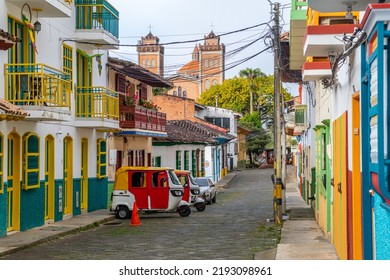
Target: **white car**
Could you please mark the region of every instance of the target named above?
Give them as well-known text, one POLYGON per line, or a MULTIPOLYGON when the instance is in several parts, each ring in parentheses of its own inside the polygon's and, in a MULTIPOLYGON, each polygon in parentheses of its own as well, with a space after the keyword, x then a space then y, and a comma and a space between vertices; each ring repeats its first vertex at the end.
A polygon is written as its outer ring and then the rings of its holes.
POLYGON ((200 189, 200 193, 201 197, 203 197, 206 202, 210 204, 212 203, 216 203, 216 191, 215 186, 212 180, 206 177, 196 177, 195 180, 198 185, 199 185, 200 189))

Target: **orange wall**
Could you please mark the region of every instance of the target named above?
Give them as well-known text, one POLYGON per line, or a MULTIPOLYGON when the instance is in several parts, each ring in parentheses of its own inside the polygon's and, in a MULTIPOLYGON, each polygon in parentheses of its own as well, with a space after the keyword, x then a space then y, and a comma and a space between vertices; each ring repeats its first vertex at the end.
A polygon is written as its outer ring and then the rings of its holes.
POLYGON ((179 79, 172 80, 170 81, 174 83, 174 88, 173 88, 170 90, 168 92, 169 95, 173 95, 173 91, 179 92, 178 91, 178 87, 181 86, 182 88, 182 92, 185 91, 187 92, 187 98, 194 99, 192 100, 197 100, 199 97, 199 84, 197 81, 182 79, 184 78, 177 78, 179 79))
POLYGON ((167 114, 167 120, 191 120, 195 121, 195 101, 191 99, 176 96, 168 95, 157 95, 153 97, 153 101, 156 105, 162 109, 158 110, 167 114))

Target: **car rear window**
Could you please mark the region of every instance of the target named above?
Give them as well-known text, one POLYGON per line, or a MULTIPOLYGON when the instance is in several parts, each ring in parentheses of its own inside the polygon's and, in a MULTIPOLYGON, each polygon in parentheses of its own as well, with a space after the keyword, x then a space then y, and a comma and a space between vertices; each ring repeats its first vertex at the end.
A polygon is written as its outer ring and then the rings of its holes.
POLYGON ((206 179, 201 178, 197 178, 195 179, 198 185, 200 185, 204 186, 206 185, 207 187, 208 183, 208 180, 206 179))

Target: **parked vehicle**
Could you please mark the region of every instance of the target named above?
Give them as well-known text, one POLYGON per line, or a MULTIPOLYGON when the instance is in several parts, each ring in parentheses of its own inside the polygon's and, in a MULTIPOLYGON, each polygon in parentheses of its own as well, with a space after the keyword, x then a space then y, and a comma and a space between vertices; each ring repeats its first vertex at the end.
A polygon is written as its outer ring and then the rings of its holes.
POLYGON ((191 206, 192 205, 200 212, 204 211, 206 207, 206 203, 204 199, 201 197, 200 192, 200 188, 197 184, 190 171, 184 170, 176 170, 174 171, 178 178, 181 183, 182 183, 184 190, 183 200, 189 202, 191 206))
POLYGON ((211 204, 216 202, 216 191, 215 186, 213 182, 210 178, 204 177, 196 177, 195 180, 198 185, 199 185, 201 194, 207 203, 211 204))
POLYGON ((148 212, 178 212, 182 217, 186 217, 190 215, 191 209, 188 202, 183 200, 184 189, 174 172, 173 169, 161 167, 149 167, 128 166, 117 169, 115 182, 110 210, 115 212, 116 218, 129 218, 135 201, 138 210, 148 212))

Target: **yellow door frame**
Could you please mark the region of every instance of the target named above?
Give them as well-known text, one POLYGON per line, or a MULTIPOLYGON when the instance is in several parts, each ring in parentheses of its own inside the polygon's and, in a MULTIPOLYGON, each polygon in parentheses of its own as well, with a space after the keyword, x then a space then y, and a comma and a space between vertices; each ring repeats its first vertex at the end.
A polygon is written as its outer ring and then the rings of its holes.
POLYGON ((63 164, 63 212, 64 215, 72 213, 73 205, 73 140, 70 136, 66 136, 63 141, 63 149, 64 149, 63 153, 64 157, 63 164))
POLYGON ((21 158, 20 154, 21 150, 21 140, 20 136, 16 132, 12 132, 8 135, 7 164, 7 179, 8 183, 7 188, 8 203, 7 212, 7 232, 12 231, 16 231, 20 230, 20 178, 21 158))
POLYGON ((88 205, 88 139, 86 138, 82 138, 81 141, 81 186, 80 190, 81 194, 80 200, 81 210, 86 209, 87 209, 88 205))
POLYGON ((54 219, 54 185, 55 173, 54 175, 55 170, 54 157, 55 152, 54 145, 55 141, 53 135, 47 135, 45 139, 45 220, 54 219))
POLYGON ((360 124, 361 117, 360 112, 360 92, 356 92, 352 97, 352 202, 353 212, 352 216, 353 222, 353 260, 360 260, 363 258, 362 245, 362 197, 361 174, 361 170, 360 165, 361 161, 360 124))

